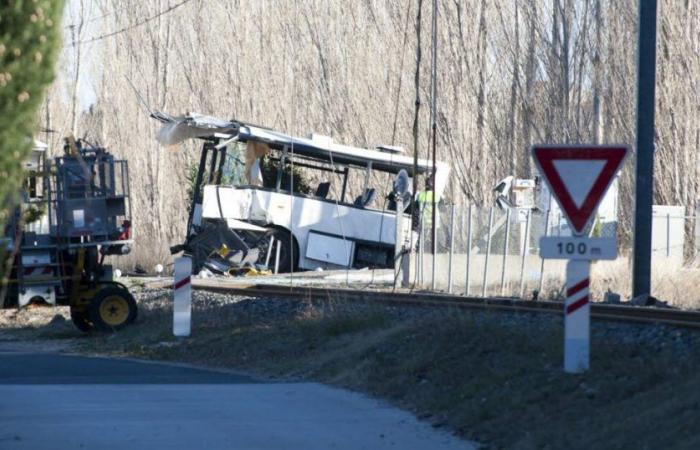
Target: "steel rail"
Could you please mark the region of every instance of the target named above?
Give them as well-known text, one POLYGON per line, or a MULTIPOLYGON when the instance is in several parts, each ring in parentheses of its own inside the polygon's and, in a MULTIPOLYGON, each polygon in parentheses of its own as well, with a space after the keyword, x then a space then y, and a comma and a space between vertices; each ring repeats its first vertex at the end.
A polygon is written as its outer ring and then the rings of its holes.
MULTIPOLYGON (((376 290, 359 290, 344 288, 324 288, 301 286, 254 284, 250 285, 235 285, 220 283, 211 283, 204 280, 194 280, 193 289, 217 293, 247 296, 316 301, 355 301, 368 302, 386 305, 394 305, 442 307, 461 309, 478 309, 513 312, 563 314, 563 303, 554 301, 537 301, 503 297, 482 298, 430 292, 395 292, 376 290)), ((669 326, 700 329, 700 311, 693 311, 664 308, 591 303, 591 317, 598 320, 670 325, 669 326)))

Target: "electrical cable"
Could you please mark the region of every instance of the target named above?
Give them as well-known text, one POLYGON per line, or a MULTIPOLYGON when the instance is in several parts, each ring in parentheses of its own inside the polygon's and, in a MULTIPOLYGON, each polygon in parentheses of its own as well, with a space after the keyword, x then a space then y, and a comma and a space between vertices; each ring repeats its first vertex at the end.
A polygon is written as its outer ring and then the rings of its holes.
MULTIPOLYGON (((290 289, 293 288, 294 258, 293 210, 294 204, 294 139, 293 136, 291 141, 290 176, 290 231, 290 259, 291 263, 290 272, 290 289)), ((291 111, 292 119, 291 123, 292 129, 292 137, 294 134, 294 128, 296 116, 295 100, 296 90, 296 80, 295 71, 292 69, 292 86, 291 111)), ((294 4, 295 22, 298 23, 298 4, 295 0, 294 4)), ((293 61, 297 61, 296 48, 293 48, 294 52, 294 56, 293 61)), ((301 258, 301 250, 299 248, 297 258, 301 258)))
MULTIPOLYGON (((176 9, 192 0, 184 0, 163 10, 152 16, 150 16, 140 21, 128 26, 118 30, 91 38, 77 42, 77 44, 84 44, 99 41, 106 38, 115 36, 138 27, 145 24, 150 22, 176 9)), ((75 42, 71 43, 75 45, 75 42)))
MULTIPOLYGON (((340 225, 341 236, 343 240, 346 252, 348 251, 347 238, 344 230, 342 216, 341 218, 338 199, 336 198, 334 201, 336 209, 337 220, 340 225)), ((335 171, 335 165, 333 159, 333 150, 329 147, 329 152, 331 168, 335 171)), ((349 273, 350 267, 346 265, 346 286, 349 286, 349 273)), ((350 259, 350 255, 348 255, 348 260, 350 259)))
MULTIPOLYGON (((418 128, 420 105, 421 105, 420 96, 420 68, 422 56, 421 49, 422 7, 422 0, 417 0, 416 18, 415 25, 417 46, 416 44, 416 63, 414 75, 415 91, 415 103, 412 135, 413 133, 413 179, 412 177, 413 192, 411 222, 411 238, 410 247, 412 253, 415 245, 413 230, 416 224, 421 218, 419 213, 418 221, 415 219, 416 215, 412 212, 415 211, 418 188, 417 175, 417 170, 419 151, 418 141, 419 137, 419 126, 418 128)), ((414 282, 409 291, 412 292, 416 285, 418 270, 415 271, 414 282)), ((418 222, 418 230, 422 230, 422 222, 418 222)), ((422 271, 422 259, 420 270, 422 271)), ((415 259, 418 260, 418 255, 415 259)))
MULTIPOLYGON (((82 25, 89 23, 95 22, 95 21, 103 19, 111 15, 114 15, 121 12, 131 9, 127 7, 116 9, 98 16, 88 18, 82 21, 82 25)), ((69 29, 74 27, 77 25, 74 23, 67 25, 63 28, 69 29)))
MULTIPOLYGON (((382 240, 382 236, 383 226, 387 202, 387 198, 385 196, 382 208, 382 212, 380 222, 378 241, 381 242, 382 240)), ((368 286, 374 284, 376 267, 372 267, 372 275, 368 286)), ((390 165, 393 165, 393 153, 390 153, 390 165)), ((397 219, 399 214, 403 214, 404 213, 397 210, 397 219)), ((396 255, 394 255, 394 264, 396 264, 396 255)), ((393 285, 391 286, 395 286, 395 279, 393 285)), ((393 183, 392 185, 392 192, 393 190, 393 183)), ((395 249, 396 247, 396 241, 395 243, 395 249)))
POLYGON ((436 284, 436 265, 437 243, 437 206, 436 183, 436 162, 437 110, 437 23, 438 4, 437 0, 433 0, 432 27, 432 52, 431 91, 432 151, 432 181, 431 185, 432 195, 431 227, 432 267, 431 285, 434 291, 436 284))

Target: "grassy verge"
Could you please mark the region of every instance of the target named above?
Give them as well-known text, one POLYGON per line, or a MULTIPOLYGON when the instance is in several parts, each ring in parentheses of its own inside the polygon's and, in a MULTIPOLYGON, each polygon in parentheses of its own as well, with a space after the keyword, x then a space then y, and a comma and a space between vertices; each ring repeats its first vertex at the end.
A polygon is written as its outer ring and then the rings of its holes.
POLYGON ((116 335, 78 339, 77 348, 86 353, 123 355, 242 369, 272 377, 313 380, 365 392, 388 400, 439 426, 496 448, 700 448, 700 359, 696 349, 662 351, 599 332, 593 338, 592 370, 584 375, 564 375, 561 370, 561 325, 557 320, 490 314, 415 309, 408 312, 390 308, 352 305, 347 306, 326 302, 319 304, 247 300, 230 303, 201 298, 195 302, 192 338, 176 340, 170 336, 171 310, 164 299, 141 300, 142 317, 137 325, 116 335))

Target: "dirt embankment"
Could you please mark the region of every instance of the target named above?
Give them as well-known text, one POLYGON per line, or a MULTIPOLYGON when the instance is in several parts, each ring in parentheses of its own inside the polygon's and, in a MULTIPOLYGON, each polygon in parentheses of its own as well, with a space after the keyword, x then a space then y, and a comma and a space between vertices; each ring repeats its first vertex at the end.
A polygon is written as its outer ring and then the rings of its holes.
POLYGON ((314 380, 362 391, 409 409, 438 427, 447 427, 458 434, 497 448, 700 448, 700 334, 660 327, 605 324, 593 325, 592 371, 584 375, 563 375, 561 368, 561 323, 557 317, 342 304, 331 301, 320 303, 246 299, 201 293, 195 295, 192 338, 177 340, 171 336, 171 310, 167 292, 145 290, 138 295, 142 315, 136 325, 116 335, 82 337, 55 314, 56 310, 26 310, 13 317, 5 311, 0 322, 0 339, 34 339, 68 344, 72 351, 171 360, 242 369, 273 377, 314 380))

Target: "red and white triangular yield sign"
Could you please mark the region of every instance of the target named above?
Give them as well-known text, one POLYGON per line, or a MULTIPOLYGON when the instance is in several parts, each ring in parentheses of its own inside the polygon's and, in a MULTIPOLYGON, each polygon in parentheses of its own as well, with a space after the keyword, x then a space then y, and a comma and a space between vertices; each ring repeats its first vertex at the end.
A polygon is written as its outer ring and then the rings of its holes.
POLYGON ((571 225, 574 234, 581 235, 621 166, 628 152, 628 147, 623 145, 579 145, 575 146, 557 145, 535 145, 532 149, 533 158, 551 191, 571 225))

